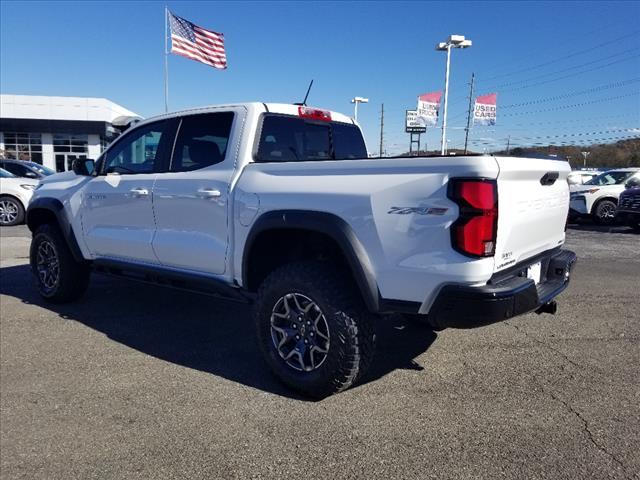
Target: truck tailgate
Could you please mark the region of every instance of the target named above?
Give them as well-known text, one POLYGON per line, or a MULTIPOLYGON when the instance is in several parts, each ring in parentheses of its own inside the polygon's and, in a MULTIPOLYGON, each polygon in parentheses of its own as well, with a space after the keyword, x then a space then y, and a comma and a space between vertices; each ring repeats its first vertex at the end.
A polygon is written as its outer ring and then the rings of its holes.
POLYGON ((568 162, 559 160, 536 159, 507 157, 495 157, 499 167, 498 186, 498 201, 499 205, 498 226, 494 271, 502 270, 545 251, 556 247, 564 243, 566 222, 569 204, 569 190, 567 179, 570 167, 568 162))

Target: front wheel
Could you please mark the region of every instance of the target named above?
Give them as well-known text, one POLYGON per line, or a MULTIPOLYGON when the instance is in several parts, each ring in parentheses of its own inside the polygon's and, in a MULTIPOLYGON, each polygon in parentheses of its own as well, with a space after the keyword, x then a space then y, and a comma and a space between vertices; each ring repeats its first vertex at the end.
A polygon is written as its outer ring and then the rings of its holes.
POLYGON ((20 201, 13 197, 9 196, 0 196, 0 226, 14 226, 23 223, 25 214, 24 208, 20 201))
POLYGON ((310 261, 286 265, 271 273, 259 289, 255 317, 259 344, 266 360, 276 376, 286 385, 308 396, 320 398, 345 390, 362 378, 372 359, 375 345, 374 318, 367 310, 359 294, 344 273, 318 262, 310 261))
POLYGON ((602 200, 597 204, 594 214, 594 219, 596 223, 603 225, 610 225, 615 222, 616 208, 617 207, 615 202, 611 200, 602 200))
POLYGON ((40 296, 53 303, 65 303, 79 298, 86 290, 89 282, 90 270, 86 263, 76 261, 58 228, 53 225, 45 224, 38 227, 34 234, 30 251, 30 261, 32 270, 36 278, 36 282, 40 296))

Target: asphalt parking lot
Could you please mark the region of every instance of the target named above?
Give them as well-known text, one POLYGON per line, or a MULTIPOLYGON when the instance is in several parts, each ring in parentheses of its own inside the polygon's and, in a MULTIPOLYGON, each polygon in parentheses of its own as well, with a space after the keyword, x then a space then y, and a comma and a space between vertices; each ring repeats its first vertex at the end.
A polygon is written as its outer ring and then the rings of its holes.
POLYGON ((640 478, 640 368, 640 236, 625 228, 601 229, 586 225, 569 230, 567 243, 579 256, 570 289, 561 296, 558 316, 532 314, 480 329, 437 332, 392 318, 380 324, 378 358, 366 383, 320 402, 305 401, 274 382, 256 347, 249 309, 201 296, 95 276, 87 295, 78 303, 56 307, 42 302, 32 286, 28 265, 29 232, 24 226, 0 230, 0 477, 4 479, 213 478, 406 478, 425 479, 530 478, 621 479, 640 478))

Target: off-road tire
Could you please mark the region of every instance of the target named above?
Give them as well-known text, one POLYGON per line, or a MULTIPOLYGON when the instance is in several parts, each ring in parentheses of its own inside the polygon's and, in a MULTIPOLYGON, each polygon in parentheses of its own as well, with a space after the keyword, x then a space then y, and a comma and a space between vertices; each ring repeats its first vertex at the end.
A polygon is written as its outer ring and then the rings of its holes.
POLYGON ((53 303, 66 303, 77 299, 84 294, 89 284, 90 269, 86 262, 79 262, 75 260, 66 242, 56 225, 45 224, 38 227, 34 233, 30 250, 30 260, 32 271, 35 276, 37 288, 41 296, 46 300, 53 303), (52 285, 48 286, 44 282, 39 271, 38 258, 38 252, 45 242, 48 250, 51 246, 57 258, 58 270, 57 277, 52 285))
POLYGON ((603 225, 611 225, 615 223, 615 211, 617 206, 615 202, 611 200, 601 200, 596 206, 593 216, 594 221, 598 224, 603 225), (610 217, 605 217, 604 213, 606 210, 614 212, 614 216, 610 217))
POLYGON ((348 388, 364 377, 374 355, 375 345, 375 317, 366 308, 348 273, 317 261, 305 261, 286 265, 272 272, 260 286, 255 307, 255 320, 259 345, 266 361, 278 379, 289 387, 307 396, 320 399, 348 388), (330 341, 326 358, 318 367, 311 371, 303 371, 292 368, 281 356, 272 338, 271 317, 277 302, 288 294, 299 294, 308 297, 321 309, 328 326, 330 341))
POLYGON ((25 211, 21 201, 14 197, 4 195, 6 196, 0 196, 0 201, 8 205, 13 205, 16 211, 16 217, 11 221, 7 221, 0 224, 2 226, 12 226, 19 225, 23 223, 25 218, 25 211))

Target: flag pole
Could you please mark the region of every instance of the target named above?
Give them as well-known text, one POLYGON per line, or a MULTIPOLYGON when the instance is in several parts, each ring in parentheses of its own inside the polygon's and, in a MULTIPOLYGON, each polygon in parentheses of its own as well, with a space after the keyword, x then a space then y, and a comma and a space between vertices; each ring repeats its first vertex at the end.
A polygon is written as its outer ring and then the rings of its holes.
POLYGON ((164 82, 165 104, 165 112, 168 112, 168 98, 169 94, 168 87, 168 20, 169 22, 168 13, 168 9, 166 5, 165 8, 165 45, 164 78, 164 82))

